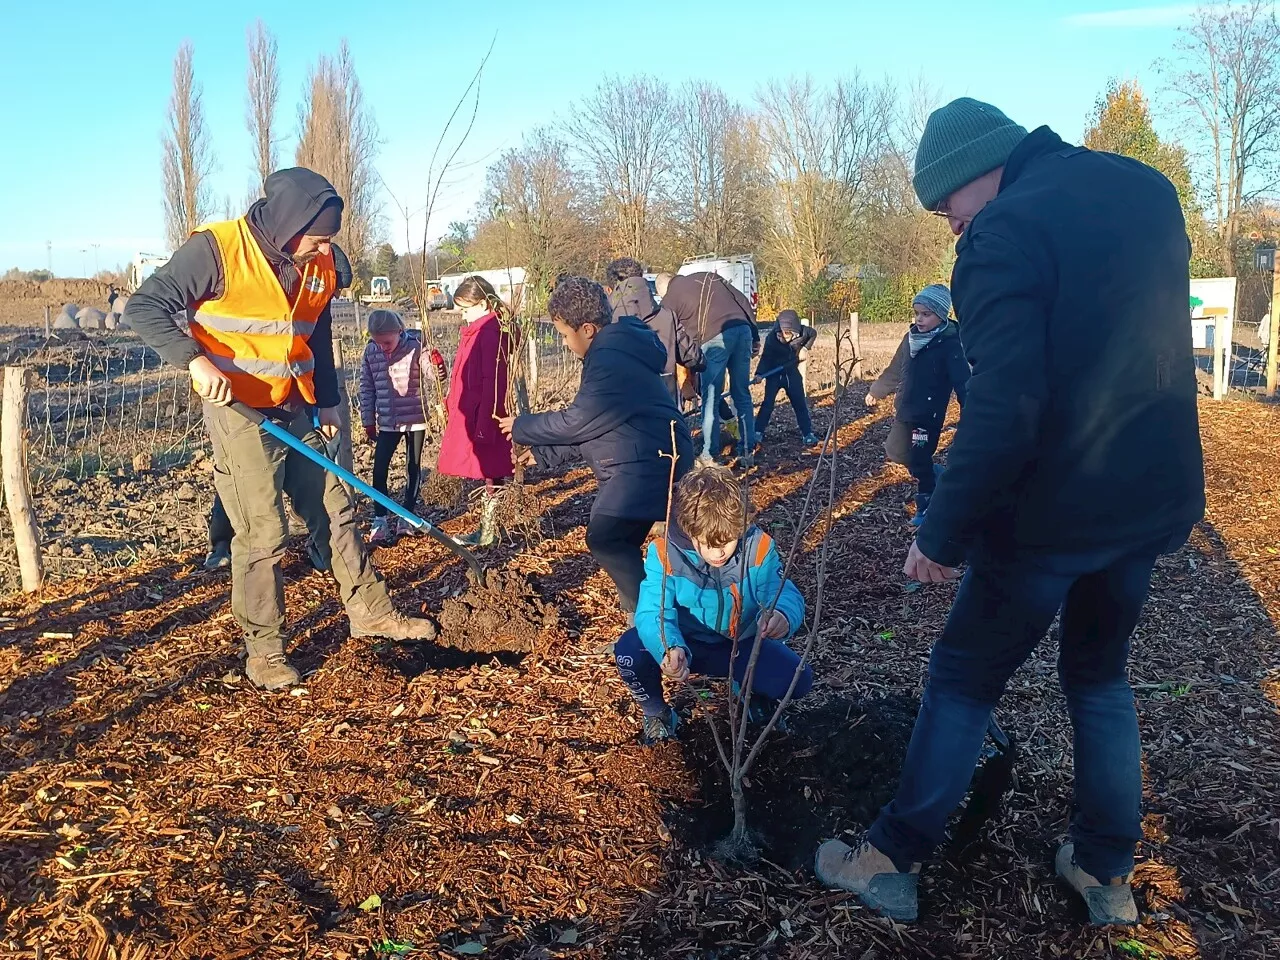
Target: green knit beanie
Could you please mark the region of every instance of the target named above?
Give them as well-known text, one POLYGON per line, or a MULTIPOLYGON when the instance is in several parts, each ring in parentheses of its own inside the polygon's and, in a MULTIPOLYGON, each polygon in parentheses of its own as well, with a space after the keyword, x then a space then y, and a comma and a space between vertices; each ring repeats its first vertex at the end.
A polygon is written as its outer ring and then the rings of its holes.
POLYGON ((925 209, 933 211, 955 191, 1004 164, 1014 149, 1027 134, 1026 129, 1014 123, 994 106, 969 98, 960 98, 934 111, 929 117, 917 151, 913 184, 918 197, 925 209))

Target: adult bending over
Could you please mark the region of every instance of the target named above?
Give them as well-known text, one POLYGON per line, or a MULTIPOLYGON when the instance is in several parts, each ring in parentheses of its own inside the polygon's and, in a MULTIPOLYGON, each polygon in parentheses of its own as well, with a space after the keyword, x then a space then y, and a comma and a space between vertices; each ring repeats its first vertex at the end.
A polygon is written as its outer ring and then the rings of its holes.
POLYGON ((965 354, 972 368, 965 408, 943 473, 905 566, 907 575, 925 583, 953 579, 962 560, 969 562, 946 625, 931 654, 928 681, 896 794, 859 844, 826 843, 817 852, 816 869, 825 883, 856 892, 867 905, 900 920, 916 917, 916 873, 944 837, 944 825, 968 788, 990 715, 1012 673, 1027 659, 1061 610, 1059 675, 1074 733, 1075 805, 1068 842, 1057 852, 1056 871, 1085 900, 1094 923, 1131 923, 1138 920, 1130 883, 1141 822, 1140 737, 1125 661, 1157 557, 1180 546, 1204 511, 1204 486, 1188 308, 1190 248, 1176 191, 1166 178, 1135 160, 1068 145, 1045 126, 1029 134, 990 105, 961 98, 931 115, 917 153, 914 184, 922 206, 947 218, 958 240, 952 287, 965 354))

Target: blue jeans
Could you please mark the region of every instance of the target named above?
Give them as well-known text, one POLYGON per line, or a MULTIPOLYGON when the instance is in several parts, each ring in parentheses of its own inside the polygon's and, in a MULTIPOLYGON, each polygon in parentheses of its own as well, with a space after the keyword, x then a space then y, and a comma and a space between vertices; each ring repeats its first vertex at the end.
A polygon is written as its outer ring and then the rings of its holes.
POLYGON ((766 431, 774 410, 777 394, 785 389, 795 415, 798 428, 803 437, 812 434, 812 425, 802 376, 798 368, 790 368, 765 378, 764 389, 764 399, 756 419, 756 431, 763 436, 766 431))
POLYGON ((975 770, 990 715, 1013 672, 1027 660, 1061 609, 1058 672, 1074 734, 1074 807, 1070 830, 1079 866, 1102 881, 1132 872, 1135 843, 1141 839, 1141 748, 1134 698, 1125 672, 1130 638, 1147 596, 1155 559, 1169 544, 1165 540, 1139 548, 1064 555, 1021 554, 998 559, 981 553, 971 558, 945 627, 932 652, 927 683, 895 798, 884 807, 869 833, 870 842, 904 869, 908 863, 926 860, 945 837, 945 822, 964 797, 975 770))
MULTIPOLYGON (((615 644, 614 655, 619 674, 646 716, 660 715, 666 710, 659 664, 644 646, 634 627, 623 634, 615 644)), ((785 695, 800 664, 800 656, 780 640, 764 640, 752 680, 752 691, 771 700, 779 700, 785 695)), ((688 643, 690 674, 720 678, 729 676, 732 641, 727 637, 720 643, 688 643)), ((741 637, 733 668, 734 679, 740 683, 744 679, 756 637, 741 637)), ((797 700, 807 695, 812 688, 813 674, 811 665, 805 664, 796 683, 792 699, 797 700)))
POLYGON ((720 448, 720 429, 717 413, 727 371, 730 391, 743 433, 744 450, 750 450, 750 439, 754 433, 754 414, 749 385, 752 344, 751 328, 744 323, 723 329, 721 333, 701 345, 706 367, 702 375, 702 456, 716 458, 720 448))

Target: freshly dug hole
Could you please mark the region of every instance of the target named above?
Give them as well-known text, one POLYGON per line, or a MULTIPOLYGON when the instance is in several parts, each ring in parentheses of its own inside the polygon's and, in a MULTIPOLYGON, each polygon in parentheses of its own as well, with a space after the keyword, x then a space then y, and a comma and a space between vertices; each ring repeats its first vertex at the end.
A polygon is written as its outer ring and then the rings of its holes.
MULTIPOLYGON (((767 858, 789 870, 808 866, 819 843, 848 829, 866 828, 894 793, 919 704, 915 700, 892 696, 884 698, 833 699, 804 710, 789 710, 790 735, 772 734, 747 777, 747 827, 767 858)), ((680 747, 689 766, 700 772, 703 807, 671 814, 688 842, 730 854, 736 852, 723 845, 733 826, 733 813, 728 781, 706 719, 699 716, 683 728, 680 747)), ((753 726, 747 733, 748 750, 760 729, 753 726)))
POLYGON ((559 609, 554 605, 543 601, 532 583, 520 574, 509 570, 491 569, 486 572, 484 585, 472 585, 464 596, 444 600, 439 618, 442 644, 456 649, 484 653, 505 651, 518 652, 534 652, 544 649, 559 624, 559 609))

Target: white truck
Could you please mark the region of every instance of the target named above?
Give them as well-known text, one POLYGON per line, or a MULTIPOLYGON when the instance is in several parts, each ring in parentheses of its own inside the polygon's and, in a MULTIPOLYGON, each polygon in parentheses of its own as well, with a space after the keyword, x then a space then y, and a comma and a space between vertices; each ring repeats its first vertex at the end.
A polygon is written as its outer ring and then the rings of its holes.
POLYGON ((758 288, 756 271, 753 255, 749 254, 724 257, 713 253, 686 259, 677 272, 678 276, 702 272, 716 273, 746 296, 755 309, 758 305, 758 288))
POLYGON ((170 254, 153 254, 140 252, 134 257, 129 267, 125 284, 126 288, 130 291, 136 291, 141 284, 158 268, 169 262, 170 254))

